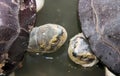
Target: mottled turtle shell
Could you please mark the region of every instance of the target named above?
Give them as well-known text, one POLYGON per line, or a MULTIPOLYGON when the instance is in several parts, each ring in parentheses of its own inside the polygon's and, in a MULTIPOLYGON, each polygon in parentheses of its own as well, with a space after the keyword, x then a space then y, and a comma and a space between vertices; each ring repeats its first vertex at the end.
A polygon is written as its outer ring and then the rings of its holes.
MULTIPOLYGON (((3 21, 9 22, 7 23, 4 22, 3 28, 6 27, 8 27, 5 29, 7 30, 5 30, 1 28, 1 25, 0 27, 0 31, 4 30, 3 31, 3 34, 0 34, 0 39, 2 42, 3 37, 6 38, 8 38, 10 36, 10 39, 7 41, 10 41, 10 42, 7 42, 7 44, 2 46, 6 47, 8 46, 6 45, 9 45, 9 48, 6 50, 4 51, 3 49, 3 53, 0 49, 0 54, 2 54, 7 53, 8 57, 6 58, 2 56, 1 56, 0 60, 2 61, 5 60, 6 62, 5 61, 5 65, 6 66, 2 67, 4 73, 7 74, 11 73, 15 69, 17 68, 19 63, 22 61, 28 45, 29 37, 29 33, 31 29, 34 25, 36 16, 36 5, 35 0, 0 0, 0 12, 3 12, 3 15, 1 15, 0 16, 0 20, 3 19, 5 20, 3 21), (12 14, 8 14, 8 18, 6 13, 10 11, 11 12, 12 10, 12 14), (12 31, 13 32, 5 31, 8 30, 10 28, 12 31), (8 19, 6 19, 2 18, 5 17, 6 18, 8 19), (9 25, 10 26, 7 26, 5 25, 9 25), (10 25, 8 24, 11 24, 11 27, 10 25), (12 39, 11 38, 11 37, 14 38, 12 39), (12 41, 11 43, 11 41, 11 39, 12 41), (4 16, 2 17, 1 16, 2 16, 4 16), (17 31, 18 30, 20 31, 17 31)), ((5 38, 4 40, 6 40, 5 38)), ((1 45, 0 47, 1 49, 1 45)))
POLYGON ((117 75, 119 75, 120 73, 120 0, 79 0, 79 9, 78 7, 80 21, 81 23, 81 27, 83 32, 85 36, 88 40, 88 42, 89 42, 93 52, 109 69, 110 70, 117 75))

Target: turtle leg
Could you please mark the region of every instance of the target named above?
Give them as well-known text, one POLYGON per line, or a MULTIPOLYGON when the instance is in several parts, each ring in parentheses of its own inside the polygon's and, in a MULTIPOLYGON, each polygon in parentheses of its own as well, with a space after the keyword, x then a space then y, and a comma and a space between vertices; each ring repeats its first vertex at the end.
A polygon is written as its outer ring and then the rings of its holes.
POLYGON ((44 5, 45 0, 35 0, 36 2, 36 7, 37 5, 36 11, 39 12, 42 8, 44 5))
POLYGON ((98 61, 97 57, 93 54, 90 47, 88 41, 87 43, 87 39, 84 37, 83 33, 80 33, 76 35, 72 38, 71 37, 68 50, 68 54, 71 60, 77 64, 78 64, 84 67, 91 67, 95 65, 98 61))

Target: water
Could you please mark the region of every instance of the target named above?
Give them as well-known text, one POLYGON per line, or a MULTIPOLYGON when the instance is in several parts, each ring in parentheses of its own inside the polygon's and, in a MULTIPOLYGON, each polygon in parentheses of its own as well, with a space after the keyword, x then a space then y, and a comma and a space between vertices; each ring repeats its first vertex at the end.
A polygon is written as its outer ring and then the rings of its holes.
POLYGON ((67 30, 68 34, 68 38, 66 42, 57 52, 50 54, 41 55, 37 54, 26 54, 26 56, 23 63, 23 67, 19 70, 16 71, 16 76, 104 76, 104 74, 103 67, 101 67, 97 65, 91 68, 83 68, 79 65, 74 64, 69 58, 67 54, 68 46, 70 38, 77 34, 77 33, 81 32, 80 27, 80 25, 77 14, 77 6, 78 0, 46 0, 44 8, 39 12, 38 12, 36 24, 38 26, 48 23, 54 23, 62 25, 67 30))

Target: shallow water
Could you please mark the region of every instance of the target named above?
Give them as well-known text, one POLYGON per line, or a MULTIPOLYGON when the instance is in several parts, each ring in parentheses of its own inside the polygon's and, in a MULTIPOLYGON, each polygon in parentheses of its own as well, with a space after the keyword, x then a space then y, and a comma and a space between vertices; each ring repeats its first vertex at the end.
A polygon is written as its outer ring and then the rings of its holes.
POLYGON ((36 56, 35 54, 27 54, 24 61, 22 69, 16 71, 16 76, 104 76, 104 74, 103 67, 101 67, 97 65, 91 68, 83 68, 79 65, 74 64, 69 58, 67 54, 68 45, 69 43, 69 39, 75 35, 76 34, 80 32, 81 32, 80 27, 80 25, 77 14, 77 6, 78 0, 46 0, 44 8, 38 13, 37 18, 36 25, 39 26, 48 23, 54 23, 62 25, 67 30, 68 34, 68 38, 66 42, 57 52, 50 54, 40 55, 36 56))

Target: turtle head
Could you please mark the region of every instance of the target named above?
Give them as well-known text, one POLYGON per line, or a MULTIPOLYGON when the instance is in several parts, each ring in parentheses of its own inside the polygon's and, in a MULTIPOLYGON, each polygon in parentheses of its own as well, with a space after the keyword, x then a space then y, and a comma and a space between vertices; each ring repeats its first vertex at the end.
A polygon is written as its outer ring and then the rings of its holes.
POLYGON ((62 46, 65 42, 67 38, 67 32, 64 27, 61 26, 57 24, 49 24, 51 23, 47 24, 37 27, 33 28, 31 32, 30 31, 30 36, 28 48, 28 52, 35 52, 46 53, 50 53, 54 52, 62 46))
POLYGON ((89 45, 85 39, 86 38, 82 35, 84 34, 79 34, 77 35, 70 40, 70 42, 68 52, 69 56, 71 59, 73 61, 78 64, 79 64, 84 67, 91 67, 97 63, 98 61, 95 55, 93 54, 92 53, 89 45))

